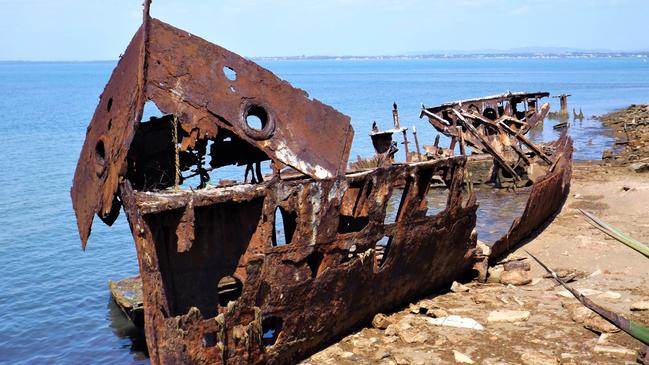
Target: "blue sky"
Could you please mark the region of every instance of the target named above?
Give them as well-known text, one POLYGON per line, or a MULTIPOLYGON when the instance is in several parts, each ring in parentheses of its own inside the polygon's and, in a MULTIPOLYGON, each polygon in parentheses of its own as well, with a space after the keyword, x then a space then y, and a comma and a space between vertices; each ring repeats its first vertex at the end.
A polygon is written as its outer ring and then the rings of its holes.
MULTIPOLYGON (((153 16, 198 35, 245 56, 344 55, 388 55, 436 51, 496 49, 508 49, 524 47, 566 47, 588 49, 649 50, 649 0, 448 0, 334 0, 324 1, 302 0, 154 0, 152 7, 153 16)), ((123 50, 141 22, 141 0, 0 0, 0 60, 99 60, 116 59, 123 50)))

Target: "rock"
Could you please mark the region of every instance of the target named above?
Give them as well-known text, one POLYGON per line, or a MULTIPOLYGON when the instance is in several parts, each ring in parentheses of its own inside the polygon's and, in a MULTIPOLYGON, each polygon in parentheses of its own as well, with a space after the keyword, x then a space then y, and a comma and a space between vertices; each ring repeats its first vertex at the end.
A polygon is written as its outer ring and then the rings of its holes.
POLYGON ((629 169, 634 172, 639 173, 644 173, 649 171, 649 163, 643 162, 637 162, 639 163, 634 163, 629 165, 629 169))
POLYGON ((584 320, 583 326, 588 329, 598 333, 613 333, 618 332, 621 330, 615 326, 602 318, 598 316, 592 316, 584 320))
POLYGON ((559 363, 555 357, 539 353, 526 353, 521 356, 521 360, 523 364, 528 365, 554 365, 559 363))
POLYGON ((420 301, 417 304, 419 307, 424 309, 427 311, 431 310, 432 309, 439 308, 439 307, 435 302, 435 301, 428 299, 424 299, 420 301))
MULTIPOLYGON (((602 292, 597 290, 585 288, 586 289, 576 289, 579 293, 585 296, 591 296, 598 295, 602 294, 602 292)), ((563 290, 557 293, 557 294, 563 297, 568 298, 574 298, 574 297, 571 292, 567 290, 563 290)))
MULTIPOLYGON (((563 279, 564 278, 571 273, 567 270, 563 269, 557 269, 555 270, 554 270, 558 277, 563 279)), ((553 275, 549 273, 543 275, 544 278, 553 278, 553 275)))
POLYGON ((411 315, 406 315, 397 322, 396 323, 397 326, 400 331, 406 330, 412 327, 412 323, 410 322, 416 317, 411 315))
POLYGON ((409 306, 409 309, 410 313, 415 314, 425 314, 427 311, 427 309, 422 307, 417 304, 412 304, 412 302, 409 306))
POLYGON ((428 311, 427 314, 430 317, 437 318, 446 317, 448 316, 448 312, 445 310, 441 308, 435 308, 428 311))
POLYGON ((533 278, 531 282, 531 285, 534 286, 541 282, 542 280, 543 282, 543 278, 533 278))
POLYGON ((388 325, 384 332, 385 336, 392 336, 390 337, 398 336, 402 340, 407 343, 418 343, 425 342, 428 337, 427 333, 423 331, 415 326, 413 326, 411 321, 413 321, 415 317, 411 315, 407 315, 397 322, 388 325))
POLYGON ((374 354, 373 359, 376 361, 378 361, 386 358, 390 356, 390 355, 387 351, 379 349, 374 354))
POLYGON ((504 266, 502 265, 497 265, 488 269, 488 273, 487 282, 490 283, 500 283, 501 278, 502 274, 504 271, 504 266))
POLYGON ((398 336, 399 331, 397 325, 393 324, 389 324, 391 325, 388 325, 384 332, 385 336, 398 336))
MULTIPOLYGON (((392 344, 398 340, 398 336, 387 336, 387 334, 381 338, 382 343, 386 345, 392 344)), ((387 329, 386 332, 387 333, 387 329)))
POLYGON ((631 305, 630 310, 633 311, 644 311, 649 310, 649 301, 639 301, 641 302, 636 302, 631 305))
POLYGON ((597 269, 588 276, 590 278, 598 276, 602 274, 602 270, 601 269, 597 269))
POLYGON ((450 290, 457 293, 460 292, 467 292, 469 291, 469 287, 466 286, 455 281, 454 281, 451 286, 450 290))
POLYGON ((409 344, 418 343, 424 343, 429 337, 427 333, 419 328, 411 327, 404 329, 399 329, 398 335, 404 342, 409 344))
POLYGON ((622 346, 600 345, 596 345, 593 349, 594 352, 602 353, 606 353, 620 355, 626 355, 635 356, 636 352, 627 348, 621 347, 622 346))
POLYGON ((391 323, 392 325, 393 321, 389 316, 388 318, 385 314, 379 313, 374 316, 374 317, 372 321, 372 324, 374 328, 385 330, 391 323))
POLYGON ((479 240, 477 240, 477 249, 478 247, 481 251, 483 256, 489 256, 491 253, 491 247, 479 240))
POLYGON ((409 304, 409 311, 414 314, 424 314, 433 317, 448 316, 447 312, 441 308, 432 300, 428 299, 424 299, 415 304, 409 304))
POLYGON ((472 297, 473 302, 477 304, 486 304, 492 306, 497 306, 501 303, 494 297, 494 294, 475 293, 472 297))
POLYGON ((528 311, 502 310, 497 310, 491 312, 488 317, 487 321, 490 323, 507 322, 520 322, 529 320, 530 312, 528 311))
POLYGON ((614 155, 612 150, 606 149, 605 149, 602 154, 602 160, 608 160, 613 159, 614 155))
POLYGON ((434 318, 428 318, 428 322, 433 325, 453 327, 474 329, 475 330, 484 330, 484 327, 478 322, 471 318, 454 315, 450 315, 446 317, 434 318))
POLYGON ((515 286, 525 285, 531 283, 531 279, 527 271, 517 270, 512 271, 504 271, 501 275, 500 282, 505 285, 517 285, 515 286))
POLYGON ((504 270, 507 271, 521 270, 524 271, 530 271, 530 265, 528 261, 526 260, 520 260, 518 261, 511 261, 504 264, 504 270))
POLYGON ((474 361, 467 355, 459 352, 455 350, 453 350, 454 358, 457 363, 468 364, 474 364, 474 361))
POLYGON ((371 342, 367 339, 363 337, 358 337, 352 340, 351 339, 351 344, 352 344, 354 348, 367 348, 371 346, 371 342))
POLYGON ((569 312, 572 320, 577 323, 582 324, 586 321, 586 319, 590 318, 596 315, 593 311, 584 306, 580 303, 572 303, 568 304, 563 305, 569 312))
POLYGON ((598 339, 597 341, 597 345, 606 345, 608 344, 608 340, 611 335, 612 334, 602 333, 598 339))

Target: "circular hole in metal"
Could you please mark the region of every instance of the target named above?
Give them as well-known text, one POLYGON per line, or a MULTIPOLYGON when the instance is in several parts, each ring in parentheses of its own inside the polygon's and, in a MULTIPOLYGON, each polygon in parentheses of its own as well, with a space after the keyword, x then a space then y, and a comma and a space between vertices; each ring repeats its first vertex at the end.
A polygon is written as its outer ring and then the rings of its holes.
POLYGON ((247 114, 245 118, 246 124, 251 128, 257 130, 262 130, 266 125, 268 121, 268 115, 265 109, 261 106, 253 105, 248 109, 247 114))
POLYGON ((224 66, 223 68, 223 72, 226 77, 227 78, 231 81, 235 81, 237 76, 236 72, 231 68, 227 66, 224 66))
POLYGON ((265 140, 271 137, 275 130, 275 122, 271 114, 263 107, 259 104, 244 104, 242 107, 240 123, 241 128, 246 135, 251 138, 257 140, 265 140))

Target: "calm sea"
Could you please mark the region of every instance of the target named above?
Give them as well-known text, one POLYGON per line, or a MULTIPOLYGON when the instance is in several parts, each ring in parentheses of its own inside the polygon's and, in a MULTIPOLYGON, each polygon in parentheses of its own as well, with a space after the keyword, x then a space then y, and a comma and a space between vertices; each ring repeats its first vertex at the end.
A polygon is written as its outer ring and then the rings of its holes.
MULTIPOLYGON (((107 282, 138 273, 135 250, 123 215, 111 229, 96 222, 87 252, 81 251, 69 196, 70 184, 87 125, 114 64, 108 63, 0 63, 0 247, 0 363, 14 364, 95 363, 109 364, 146 363, 129 337, 131 330, 110 303, 107 282)), ((554 94, 565 92, 571 93, 570 105, 582 110, 588 116, 602 113, 631 104, 649 102, 649 61, 633 59, 414 60, 366 61, 266 61, 263 65, 322 101, 351 116, 356 132, 351 158, 373 154, 367 134, 374 119, 383 128, 390 127, 392 102, 398 103, 403 126, 417 125, 421 143, 431 143, 435 133, 418 116, 421 103, 432 105, 452 100, 511 91, 548 91, 554 94)), ((603 147, 610 147, 612 140, 597 121, 585 120, 574 124, 571 130, 576 140, 576 158, 600 158, 603 147)), ((555 137, 551 121, 546 121, 545 130, 536 138, 549 140, 555 137)), ((554 109, 557 99, 551 99, 554 109)))

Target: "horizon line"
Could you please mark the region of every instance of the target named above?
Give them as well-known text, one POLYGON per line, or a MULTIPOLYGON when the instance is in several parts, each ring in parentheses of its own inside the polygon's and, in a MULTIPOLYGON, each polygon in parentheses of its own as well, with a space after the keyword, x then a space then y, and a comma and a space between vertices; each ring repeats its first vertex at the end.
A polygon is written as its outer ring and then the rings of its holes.
MULTIPOLYGON (((393 54, 379 55, 301 55, 279 56, 241 56, 247 59, 252 60, 308 60, 337 59, 407 59, 430 58, 444 59, 453 58, 474 58, 478 59, 487 58, 528 58, 553 57, 557 58, 575 56, 594 56, 593 59, 599 56, 642 55, 649 58, 649 50, 614 51, 608 50, 582 50, 550 51, 546 52, 542 51, 523 51, 519 52, 506 50, 482 52, 478 50, 458 50, 449 52, 441 51, 436 51, 417 53, 393 54)), ((118 62, 119 58, 113 59, 81 60, 32 60, 14 59, 0 60, 0 63, 99 63, 118 62)))

